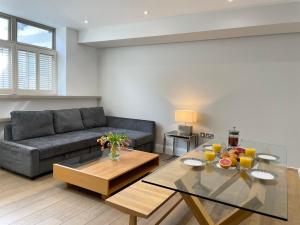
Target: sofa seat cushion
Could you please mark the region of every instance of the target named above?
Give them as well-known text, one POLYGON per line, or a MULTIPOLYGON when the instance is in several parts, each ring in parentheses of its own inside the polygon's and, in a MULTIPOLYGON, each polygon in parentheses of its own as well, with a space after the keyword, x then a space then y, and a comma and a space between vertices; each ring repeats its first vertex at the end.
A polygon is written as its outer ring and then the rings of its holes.
POLYGON ((101 127, 106 125, 107 121, 106 122, 106 117, 104 113, 103 107, 92 107, 90 108, 81 108, 80 110, 84 126, 86 129, 91 128, 101 127))
POLYGON ((51 136, 36 138, 18 141, 18 143, 29 146, 37 148, 39 151, 39 159, 45 159, 65 154, 82 149, 97 146, 97 139, 99 138, 99 134, 94 132, 82 131, 76 131, 72 132, 53 135, 51 136))
POLYGON ((100 135, 107 134, 110 132, 114 133, 123 134, 129 137, 129 138, 132 142, 131 146, 134 147, 148 143, 153 141, 154 139, 153 135, 150 133, 140 131, 136 131, 132 130, 118 128, 108 127, 99 127, 101 128, 96 128, 90 129, 87 131, 97 133, 100 135))
POLYGON ((54 124, 55 132, 58 133, 63 133, 80 130, 84 129, 84 127, 80 111, 78 110, 80 109, 66 109, 64 110, 56 110, 52 111, 53 113, 54 120, 54 124))

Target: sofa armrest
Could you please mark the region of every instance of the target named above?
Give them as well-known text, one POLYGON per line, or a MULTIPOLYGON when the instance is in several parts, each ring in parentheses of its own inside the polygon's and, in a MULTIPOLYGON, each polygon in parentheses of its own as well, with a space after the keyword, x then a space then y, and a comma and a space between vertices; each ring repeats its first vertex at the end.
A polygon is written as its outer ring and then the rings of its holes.
POLYGON ((7 169, 24 175, 30 177, 34 177, 38 175, 39 173, 39 151, 35 148, 13 142, 2 140, 4 141, 0 141, 0 166, 7 169))
POLYGON ((155 137, 155 122, 153 121, 143 120, 126 118, 110 116, 107 116, 107 122, 109 127, 120 128, 132 130, 141 131, 145 132, 150 133, 155 137))

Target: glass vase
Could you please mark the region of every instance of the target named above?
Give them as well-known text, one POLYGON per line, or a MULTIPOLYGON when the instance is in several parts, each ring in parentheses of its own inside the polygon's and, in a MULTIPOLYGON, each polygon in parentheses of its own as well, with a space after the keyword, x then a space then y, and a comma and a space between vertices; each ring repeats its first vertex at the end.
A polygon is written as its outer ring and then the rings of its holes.
POLYGON ((110 150, 109 157, 110 159, 116 161, 114 160, 118 160, 120 159, 119 148, 113 145, 112 145, 110 150))

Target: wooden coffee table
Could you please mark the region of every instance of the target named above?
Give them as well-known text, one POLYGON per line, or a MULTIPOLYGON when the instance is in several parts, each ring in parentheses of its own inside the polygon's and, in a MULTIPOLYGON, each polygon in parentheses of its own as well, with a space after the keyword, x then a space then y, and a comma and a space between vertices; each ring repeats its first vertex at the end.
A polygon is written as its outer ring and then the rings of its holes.
POLYGON ((87 160, 80 158, 80 156, 53 165, 53 177, 64 182, 84 188, 101 194, 104 199, 125 186, 135 181, 156 169, 159 165, 159 155, 157 154, 133 150, 131 151, 120 151, 120 160, 116 161, 112 161, 107 157, 97 157, 87 160))

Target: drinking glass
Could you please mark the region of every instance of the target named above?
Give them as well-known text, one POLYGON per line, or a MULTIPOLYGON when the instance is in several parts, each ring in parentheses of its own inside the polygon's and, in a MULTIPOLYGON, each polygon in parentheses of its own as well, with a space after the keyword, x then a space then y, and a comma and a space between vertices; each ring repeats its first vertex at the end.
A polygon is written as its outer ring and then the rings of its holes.
POLYGON ((250 169, 252 166, 253 162, 253 158, 246 156, 240 156, 240 167, 243 169, 250 169))
POLYGON ((246 156, 254 158, 256 154, 256 149, 254 148, 246 148, 245 150, 245 154, 246 156))
POLYGON ((216 153, 213 151, 205 151, 204 154, 205 161, 206 159, 208 162, 212 162, 215 158, 216 157, 216 153))

